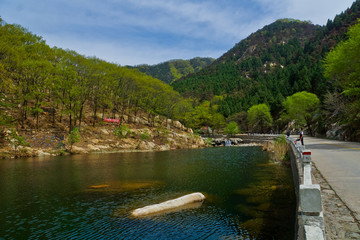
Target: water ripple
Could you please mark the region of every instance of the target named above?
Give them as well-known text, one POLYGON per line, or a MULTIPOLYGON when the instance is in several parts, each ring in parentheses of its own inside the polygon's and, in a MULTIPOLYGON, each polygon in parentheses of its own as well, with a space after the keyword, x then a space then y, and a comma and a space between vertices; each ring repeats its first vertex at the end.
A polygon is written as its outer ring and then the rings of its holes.
MULTIPOLYGON (((257 219, 250 218, 248 211, 240 212, 238 206, 248 209, 258 207, 255 203, 257 199, 250 199, 251 196, 241 195, 239 190, 246 189, 258 178, 265 182, 273 181, 273 170, 257 166, 268 161, 267 155, 257 148, 212 148, 207 149, 154 153, 139 153, 80 156, 61 158, 47 162, 37 169, 29 162, 17 161, 11 164, 20 163, 18 175, 1 172, 0 164, 0 188, 5 190, 4 183, 12 183, 15 187, 9 193, 0 195, 0 203, 7 203, 0 206, 0 239, 141 239, 256 239, 245 223, 256 223, 257 219), (201 191, 207 196, 206 201, 200 206, 141 218, 130 217, 130 211, 137 208, 175 198, 187 193, 201 191), (103 189, 89 190, 89 186, 106 183, 117 185, 111 189, 103 189), (32 173, 24 176, 27 171, 32 173)), ((273 203, 289 205, 287 195, 279 192, 280 199, 272 199, 273 203)), ((280 179, 274 186, 288 184, 287 180, 280 179)), ((275 191, 263 195, 270 199, 275 191)), ((273 239, 282 239, 274 235, 273 239)), ((276 190, 288 189, 283 187, 276 190)), ((260 218, 259 223, 265 222, 260 218)))

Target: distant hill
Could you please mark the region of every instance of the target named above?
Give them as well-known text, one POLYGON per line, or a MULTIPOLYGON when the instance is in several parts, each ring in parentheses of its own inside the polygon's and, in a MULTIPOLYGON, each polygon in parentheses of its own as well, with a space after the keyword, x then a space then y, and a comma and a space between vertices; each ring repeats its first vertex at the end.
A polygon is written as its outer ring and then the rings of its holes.
POLYGON ((159 79, 164 82, 169 84, 173 81, 185 76, 189 74, 197 72, 204 68, 213 62, 216 59, 210 58, 203 58, 198 57, 188 60, 182 60, 180 59, 167 61, 159 64, 153 65, 148 65, 126 66, 129 68, 135 68, 142 72, 155 78, 159 79))
POLYGON ((345 38, 345 33, 350 25, 354 24, 360 16, 360 0, 353 2, 353 6, 335 17, 333 21, 329 20, 326 26, 315 25, 310 22, 291 19, 281 19, 259 30, 240 42, 209 66, 202 70, 173 82, 172 86, 184 96, 195 98, 199 100, 211 100, 215 96, 222 96, 219 106, 218 111, 226 117, 236 113, 246 111, 253 105, 266 102, 270 107, 273 115, 277 118, 282 108, 281 102, 288 96, 300 91, 308 91, 314 93, 321 98, 334 87, 323 78, 322 60, 332 47, 345 38))

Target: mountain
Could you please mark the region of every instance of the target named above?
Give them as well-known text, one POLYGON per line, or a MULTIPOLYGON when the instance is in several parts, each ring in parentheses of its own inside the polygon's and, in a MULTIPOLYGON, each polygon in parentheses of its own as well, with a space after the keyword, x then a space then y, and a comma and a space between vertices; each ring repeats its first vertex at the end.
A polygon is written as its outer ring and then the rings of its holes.
POLYGON ((172 86, 184 96, 195 98, 201 101, 210 100, 217 96, 221 96, 222 101, 218 102, 218 111, 226 117, 236 113, 246 111, 254 104, 265 103, 269 105, 275 118, 279 116, 283 100, 288 96, 300 91, 306 91, 314 93, 322 99, 327 92, 332 90, 333 86, 327 82, 323 76, 322 60, 329 50, 346 37, 345 33, 349 27, 355 23, 360 16, 360 0, 353 2, 353 6, 335 17, 333 21, 329 20, 326 26, 315 25, 310 22, 291 19, 282 19, 264 27, 238 43, 221 57, 204 69, 194 74, 189 75, 173 82, 172 86))
POLYGON ((153 65, 139 65, 134 67, 130 66, 126 66, 129 68, 135 68, 142 72, 155 78, 159 79, 164 82, 170 84, 171 82, 189 74, 197 72, 212 63, 216 59, 210 58, 203 58, 198 57, 188 60, 182 60, 180 59, 167 61, 159 64, 153 65))

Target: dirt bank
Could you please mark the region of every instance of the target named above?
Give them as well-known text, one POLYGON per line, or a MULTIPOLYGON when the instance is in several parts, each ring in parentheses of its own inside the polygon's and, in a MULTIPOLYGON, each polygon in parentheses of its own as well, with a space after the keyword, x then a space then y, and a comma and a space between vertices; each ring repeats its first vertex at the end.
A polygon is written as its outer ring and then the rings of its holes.
POLYGON ((145 123, 128 124, 128 134, 121 136, 115 134, 115 130, 120 125, 111 123, 104 123, 96 127, 85 125, 81 128, 80 135, 80 142, 75 143, 72 148, 68 141, 69 132, 53 129, 42 129, 38 130, 30 129, 20 129, 16 130, 16 134, 24 139, 24 144, 16 146, 14 137, 10 129, 5 129, 0 148, 0 158, 50 156, 68 154, 75 154, 82 154, 96 152, 112 152, 135 151, 163 151, 175 149, 194 148, 199 148, 207 146, 201 137, 192 133, 192 130, 186 128, 179 122, 169 120, 167 126, 159 125, 152 127, 145 123))

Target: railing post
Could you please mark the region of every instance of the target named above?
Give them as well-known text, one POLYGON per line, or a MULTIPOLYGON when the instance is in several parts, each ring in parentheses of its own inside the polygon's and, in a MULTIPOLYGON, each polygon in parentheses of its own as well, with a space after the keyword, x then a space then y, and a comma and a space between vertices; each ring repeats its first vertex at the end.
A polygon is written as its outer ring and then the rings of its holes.
POLYGON ((311 163, 311 150, 306 150, 304 149, 302 153, 302 162, 303 164, 307 163, 311 163))
POLYGON ((312 171, 311 155, 311 151, 309 150, 304 150, 302 153, 301 162, 302 160, 303 172, 303 183, 300 187, 300 195, 301 207, 304 213, 307 214, 312 214, 319 215, 322 210, 321 193, 320 186, 317 184, 312 184, 312 175, 311 171, 312 171))
POLYGON ((301 208, 302 212, 306 215, 312 215, 319 216, 322 211, 322 205, 321 192, 320 185, 316 184, 306 185, 301 183, 300 188, 300 200, 301 208))
POLYGON ((300 225, 302 229, 297 236, 297 239, 311 240, 315 239, 324 240, 326 239, 325 234, 325 230, 322 206, 321 190, 320 185, 312 183, 312 167, 311 152, 310 150, 306 150, 304 145, 301 145, 301 143, 290 137, 288 139, 292 145, 292 147, 298 171, 299 187, 298 189, 299 213, 302 213, 298 216, 301 218, 300 225))

